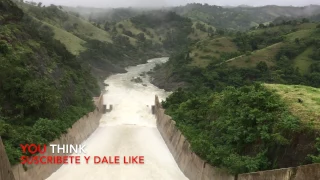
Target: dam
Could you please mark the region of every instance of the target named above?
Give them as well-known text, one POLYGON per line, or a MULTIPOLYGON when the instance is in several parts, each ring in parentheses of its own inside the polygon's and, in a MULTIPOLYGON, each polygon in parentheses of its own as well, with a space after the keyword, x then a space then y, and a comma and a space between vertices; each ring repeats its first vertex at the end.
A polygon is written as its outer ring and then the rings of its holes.
POLYGON ((107 102, 103 103, 108 107, 112 104, 112 111, 105 113, 100 120, 100 125, 92 135, 86 140, 82 144, 86 146, 86 152, 85 156, 118 156, 122 157, 127 156, 144 156, 144 164, 94 164, 93 160, 88 163, 76 164, 67 164, 62 166, 46 180, 63 180, 67 179, 74 180, 125 180, 129 179, 136 180, 188 180, 179 168, 158 130, 155 117, 152 113, 151 108, 154 103, 154 98, 157 94, 161 100, 165 98, 170 94, 154 86, 150 83, 146 72, 150 71, 158 63, 164 63, 168 58, 158 58, 150 60, 145 64, 127 68, 128 73, 112 75, 105 81, 106 87, 106 92, 103 99, 107 102), (138 78, 143 81, 137 82, 133 80, 138 78))

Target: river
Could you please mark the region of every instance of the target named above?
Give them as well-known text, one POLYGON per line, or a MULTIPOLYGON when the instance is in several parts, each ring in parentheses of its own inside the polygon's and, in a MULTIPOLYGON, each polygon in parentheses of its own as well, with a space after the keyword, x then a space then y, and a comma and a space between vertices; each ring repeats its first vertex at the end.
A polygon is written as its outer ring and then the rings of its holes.
POLYGON ((100 126, 83 144, 87 153, 85 156, 144 156, 144 164, 137 164, 127 165, 122 163, 117 165, 107 164, 93 164, 93 162, 78 164, 68 164, 64 165, 51 175, 47 180, 128 180, 188 180, 180 170, 156 127, 156 120, 154 116, 151 112, 151 105, 154 105, 154 99, 156 94, 161 99, 165 99, 170 93, 153 86, 149 81, 149 76, 141 77, 142 83, 131 82, 132 78, 137 77, 142 73, 150 70, 158 63, 164 63, 169 58, 158 58, 147 61, 148 63, 127 68, 128 73, 112 75, 104 82, 109 85, 106 88, 107 92, 104 95, 104 104, 113 105, 113 110, 109 113, 104 114, 100 121, 100 126))

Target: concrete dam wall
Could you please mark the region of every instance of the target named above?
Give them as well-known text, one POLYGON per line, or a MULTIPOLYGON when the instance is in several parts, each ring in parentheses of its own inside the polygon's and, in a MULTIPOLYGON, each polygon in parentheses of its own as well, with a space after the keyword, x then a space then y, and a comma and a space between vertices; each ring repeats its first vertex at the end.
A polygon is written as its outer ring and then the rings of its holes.
POLYGON ((236 175, 238 176, 231 175, 220 169, 213 167, 208 164, 194 153, 190 148, 190 144, 183 135, 178 129, 175 125, 175 121, 169 116, 165 114, 165 110, 161 106, 158 98, 156 95, 155 101, 155 105, 152 109, 156 117, 157 121, 157 127, 160 132, 169 149, 181 170, 190 180, 320 180, 320 164, 313 164, 290 168, 286 168, 273 170, 256 172, 236 175))
POLYGON ((319 180, 320 178, 320 164, 309 164, 311 165, 307 165, 290 168, 286 168, 273 170, 256 172, 252 173, 242 174, 238 175, 238 180, 319 180))
POLYGON ((199 157, 192 151, 189 143, 175 125, 175 121, 172 120, 172 118, 164 113, 166 111, 162 108, 157 95, 155 99, 155 104, 154 111, 157 121, 157 127, 164 140, 177 163, 183 173, 191 180, 234 180, 235 177, 220 169, 213 167, 207 163, 199 157))
POLYGON ((0 180, 14 180, 14 177, 12 172, 10 163, 6 153, 4 145, 0 136, 0 180))
MULTIPOLYGON (((102 116, 103 112, 103 95, 99 95, 101 96, 95 99, 96 108, 95 111, 91 112, 84 116, 75 123, 73 124, 72 128, 68 129, 68 133, 64 134, 58 139, 49 144, 81 144, 85 140, 97 129, 99 125, 99 121, 102 116)), ((21 163, 12 167, 12 171, 15 178, 15 180, 43 180, 47 178, 54 172, 59 169, 63 165, 59 164, 49 164, 27 165, 27 171, 25 171, 21 163)), ((47 146, 47 151, 41 156, 57 156, 59 155, 64 156, 68 154, 52 154, 51 146, 47 146)), ((3 165, 1 160, 0 166, 2 170, 3 165)), ((10 179, 4 179, 0 178, 0 180, 12 180, 10 179)), ((1 146, 0 149, 1 151, 1 146)))

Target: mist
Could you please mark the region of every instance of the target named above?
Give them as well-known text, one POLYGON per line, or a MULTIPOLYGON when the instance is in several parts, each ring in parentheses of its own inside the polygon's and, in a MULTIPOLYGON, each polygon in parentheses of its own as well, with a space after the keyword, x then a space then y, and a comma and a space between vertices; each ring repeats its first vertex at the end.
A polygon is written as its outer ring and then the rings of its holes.
POLYGON ((72 6, 82 6, 100 8, 108 8, 131 7, 162 7, 177 6, 184 5, 190 3, 206 3, 210 5, 229 6, 237 6, 241 5, 258 6, 270 5, 289 6, 306 6, 312 4, 320 4, 319 0, 267 0, 263 1, 249 0, 192 0, 137 0, 133 0, 129 1, 125 0, 71 0, 40 0, 34 2, 42 2, 46 5, 53 4, 57 5, 72 6))

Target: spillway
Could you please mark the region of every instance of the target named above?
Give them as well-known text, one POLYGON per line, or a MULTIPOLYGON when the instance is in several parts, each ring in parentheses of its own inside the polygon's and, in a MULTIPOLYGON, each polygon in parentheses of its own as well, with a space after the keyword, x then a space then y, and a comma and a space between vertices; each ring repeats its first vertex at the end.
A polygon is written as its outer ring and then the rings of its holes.
POLYGON ((68 164, 64 165, 51 175, 47 180, 143 180, 188 180, 179 168, 156 127, 156 120, 154 116, 151 112, 151 105, 154 105, 154 98, 157 94, 161 100, 165 98, 170 94, 154 86, 149 81, 149 77, 139 75, 152 69, 156 64, 165 62, 168 58, 159 58, 150 60, 145 64, 127 68, 128 73, 112 75, 104 82, 108 84, 104 97, 104 104, 108 105, 113 105, 113 109, 111 112, 104 114, 100 121, 100 126, 84 143, 87 154, 80 156, 144 156, 144 164, 125 164, 121 163, 116 165, 112 164, 94 164, 92 160, 87 164, 82 162, 81 164, 68 164), (132 81, 132 79, 141 76, 143 82, 139 83, 132 81))

